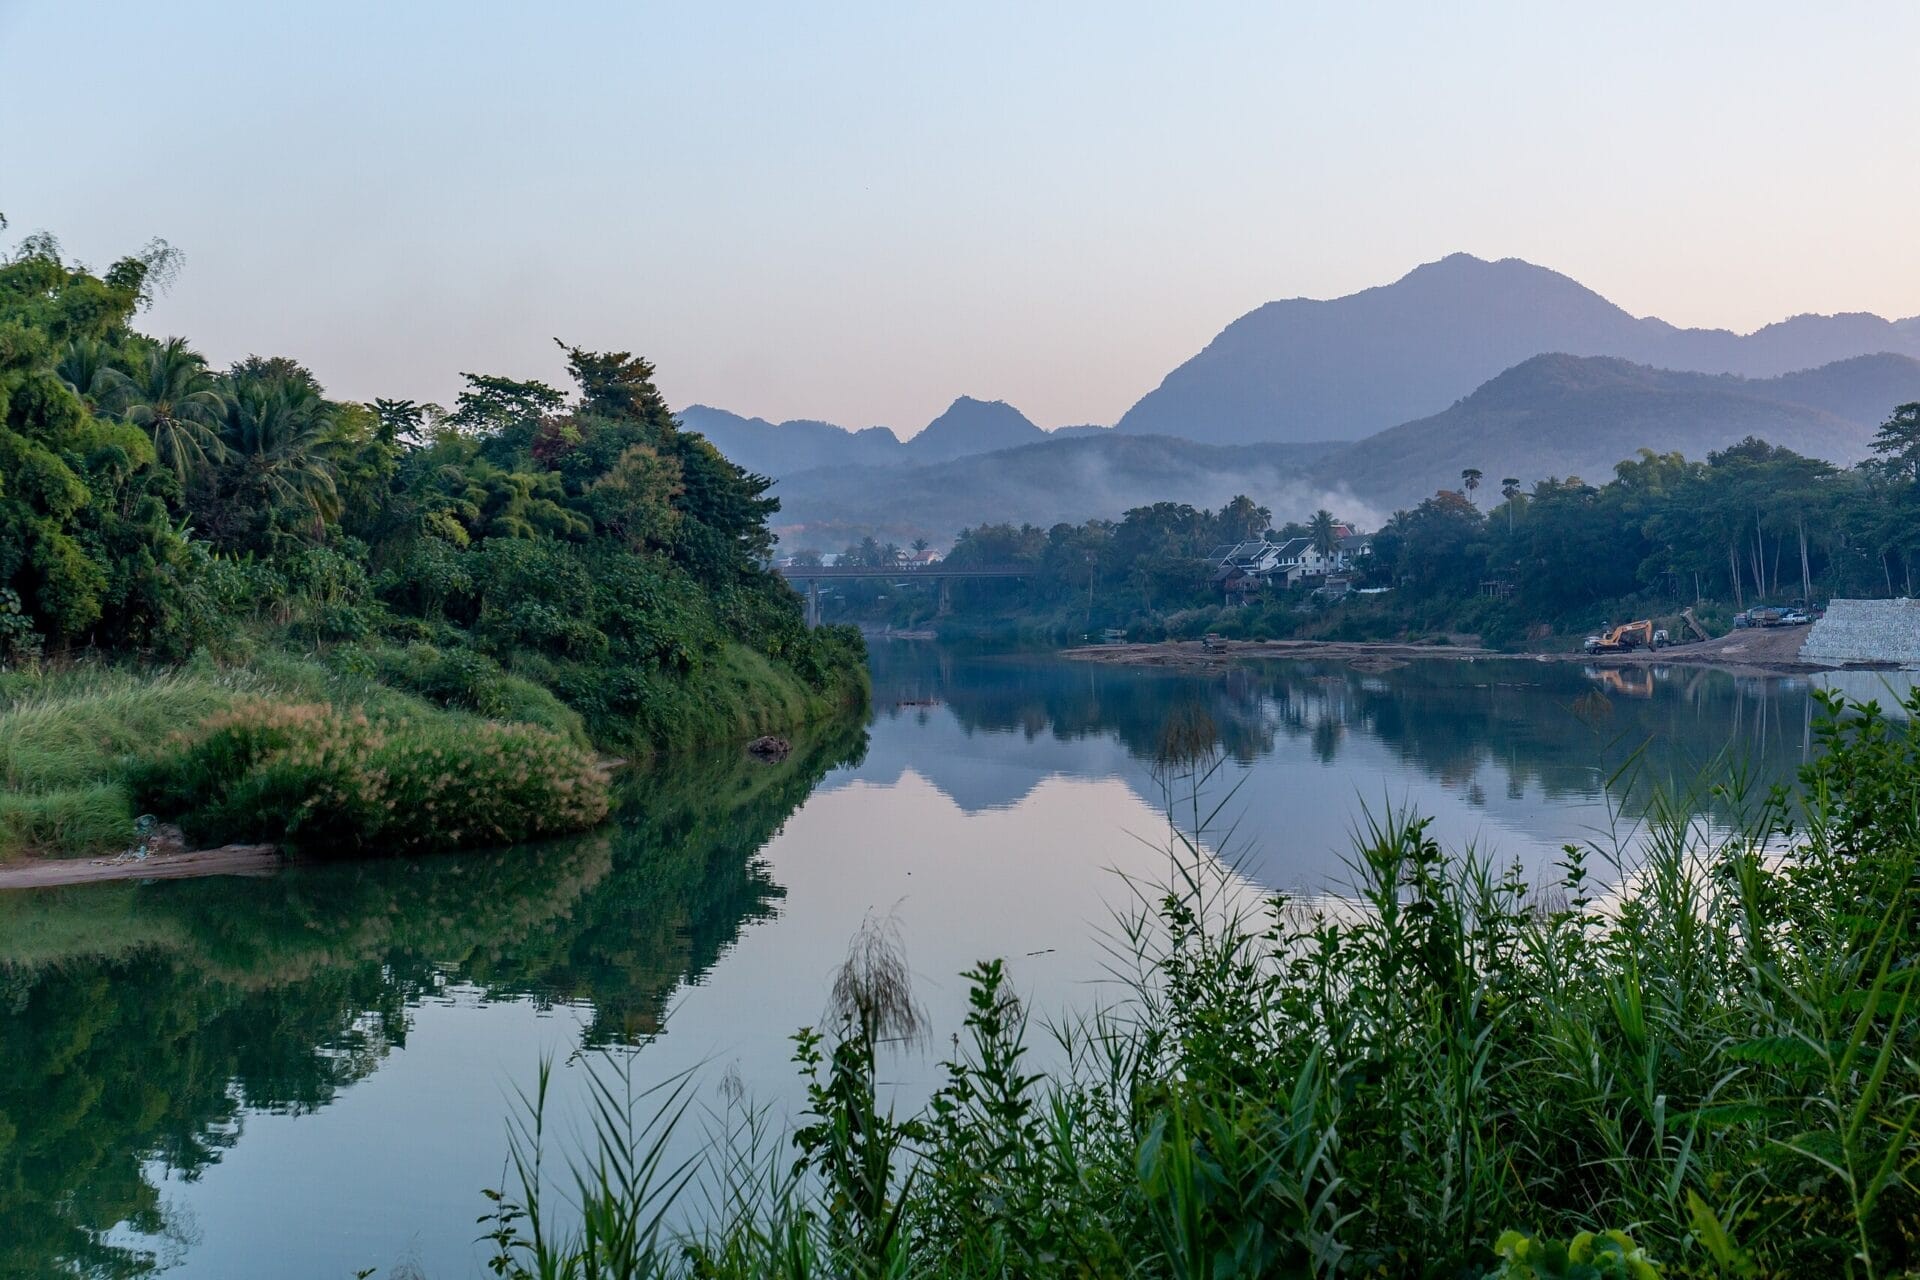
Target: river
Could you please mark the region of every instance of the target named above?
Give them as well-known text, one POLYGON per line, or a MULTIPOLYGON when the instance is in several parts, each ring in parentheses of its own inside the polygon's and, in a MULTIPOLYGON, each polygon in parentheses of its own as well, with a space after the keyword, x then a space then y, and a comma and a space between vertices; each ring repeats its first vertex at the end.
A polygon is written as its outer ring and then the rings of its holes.
POLYGON ((1683 783, 1717 760, 1737 758, 1755 786, 1789 778, 1810 749, 1814 705, 1808 682, 1677 669, 1619 674, 1519 661, 1423 662, 1381 672, 1287 661, 1205 676, 1089 665, 1048 657, 968 656, 905 642, 877 649, 871 723, 802 737, 788 760, 769 767, 729 751, 633 780, 616 822, 586 838, 493 854, 300 868, 270 878, 97 885, 0 897, 0 1276, 225 1276, 482 1275, 481 1188, 501 1185, 506 1118, 544 1055, 556 1059, 555 1110, 563 1132, 580 1117, 582 1061, 605 1048, 646 1082, 690 1071, 702 1111, 740 1094, 784 1109, 796 1098, 788 1036, 821 1017, 834 967, 865 920, 892 919, 904 943, 937 1046, 890 1064, 903 1104, 923 1096, 965 1008, 961 969, 1002 956, 1030 1009, 1061 1014, 1106 1000, 1115 914, 1167 874, 1165 803, 1189 786, 1169 757, 1218 759, 1205 799, 1221 809, 1202 842, 1252 888, 1291 892, 1337 891, 1352 830, 1369 814, 1408 806, 1430 816, 1444 844, 1475 847, 1546 882, 1568 841, 1627 850, 1655 783, 1683 783))

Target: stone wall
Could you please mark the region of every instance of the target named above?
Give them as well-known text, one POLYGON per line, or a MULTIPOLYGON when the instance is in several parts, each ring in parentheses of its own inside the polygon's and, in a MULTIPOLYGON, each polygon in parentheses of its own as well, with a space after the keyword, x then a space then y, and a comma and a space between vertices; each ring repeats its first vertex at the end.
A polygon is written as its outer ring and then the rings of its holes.
POLYGON ((1813 625, 1799 655, 1804 662, 1834 665, 1852 662, 1896 663, 1905 666, 1920 666, 1920 600, 1908 599, 1879 600, 1837 599, 1830 602, 1825 616, 1813 625))

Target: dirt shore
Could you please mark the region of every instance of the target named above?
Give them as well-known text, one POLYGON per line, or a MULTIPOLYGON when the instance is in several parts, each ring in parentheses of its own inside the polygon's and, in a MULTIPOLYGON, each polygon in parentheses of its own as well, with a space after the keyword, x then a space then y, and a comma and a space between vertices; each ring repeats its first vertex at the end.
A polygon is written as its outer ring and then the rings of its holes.
MULTIPOLYGON (((1808 627, 1741 629, 1711 640, 1672 646, 1658 650, 1601 655, 1574 652, 1510 653, 1466 645, 1420 645, 1389 643, 1305 641, 1229 641, 1219 652, 1208 652, 1199 641, 1170 641, 1161 643, 1085 646, 1066 650, 1064 656, 1076 660, 1113 664, 1201 670, 1225 666, 1246 659, 1286 659, 1346 662, 1360 669, 1385 670, 1415 660, 1465 661, 1499 659, 1579 663, 1600 666, 1707 666, 1747 675, 1806 674, 1831 669, 1798 660, 1808 627)), ((1855 664, 1848 669, 1894 670, 1891 664, 1855 664)))
POLYGON ((0 866, 0 890, 41 888, 110 881, 171 879, 223 875, 262 876, 276 873, 285 861, 277 848, 271 845, 231 845, 208 850, 154 853, 143 859, 29 858, 0 866))

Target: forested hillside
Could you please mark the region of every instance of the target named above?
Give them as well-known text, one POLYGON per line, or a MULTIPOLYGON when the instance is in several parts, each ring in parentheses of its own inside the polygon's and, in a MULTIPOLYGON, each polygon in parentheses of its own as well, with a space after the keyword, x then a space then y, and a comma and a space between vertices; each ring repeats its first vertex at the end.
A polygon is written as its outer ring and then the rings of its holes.
MULTIPOLYGON (((399 400, 336 402, 294 358, 253 356, 215 370, 184 340, 143 335, 133 321, 176 260, 162 244, 97 274, 65 262, 51 238, 31 236, 0 267, 0 672, 0 711, 13 739, 0 755, 13 808, 0 813, 0 854, 58 826, 53 795, 69 783, 119 791, 93 800, 124 812, 127 769, 24 748, 90 716, 114 720, 115 755, 150 767, 157 743, 127 730, 133 702, 160 736, 211 724, 268 752, 306 733, 355 735, 354 716, 383 709, 454 741, 476 739, 440 714, 531 725, 563 741, 641 755, 793 723, 865 697, 859 637, 844 630, 807 631, 795 595, 763 566, 770 547, 768 480, 733 465, 699 434, 680 430, 639 357, 567 348, 574 390, 474 373, 451 410, 399 400), (144 686, 75 678, 80 660, 140 665, 144 686), (166 710, 172 697, 194 713, 182 722, 166 710), (191 679, 163 669, 191 658, 191 679), (323 705, 302 721, 294 706, 323 705)), ((143 799, 192 791, 233 781, 154 776, 143 799)))

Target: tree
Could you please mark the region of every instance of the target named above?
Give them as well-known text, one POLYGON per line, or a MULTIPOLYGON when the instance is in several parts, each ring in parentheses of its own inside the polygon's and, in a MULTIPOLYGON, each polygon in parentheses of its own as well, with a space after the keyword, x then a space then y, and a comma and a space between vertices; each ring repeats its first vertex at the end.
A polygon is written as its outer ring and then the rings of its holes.
POLYGON ((1521 481, 1515 477, 1507 477, 1500 481, 1502 496, 1507 509, 1509 534, 1511 534, 1516 511, 1521 494, 1521 481))
POLYGON ((1308 535, 1313 549, 1320 557, 1323 563, 1330 562, 1339 545, 1339 539, 1336 518, 1327 510, 1323 508, 1316 510, 1307 523, 1308 535))
POLYGON ((1271 522, 1271 511, 1267 508, 1256 505, 1251 498, 1240 494, 1222 507, 1216 518, 1218 540, 1227 543, 1238 543, 1259 539, 1271 522))
POLYGON ((1461 477, 1464 490, 1469 499, 1480 485, 1483 475, 1481 469, 1469 467, 1462 470, 1461 477))
POLYGON ((1900 405, 1879 429, 1871 446, 1878 459, 1877 466, 1892 478, 1910 483, 1920 483, 1920 402, 1900 405))
POLYGON ((0 270, 0 587, 16 594, 32 634, 11 640, 15 648, 46 642, 57 648, 83 641, 176 651, 196 641, 196 625, 186 593, 193 570, 191 550, 166 509, 178 483, 156 466, 152 440, 131 423, 97 416, 58 367, 77 347, 97 355, 125 335, 125 325, 138 306, 144 269, 109 270, 114 282, 62 263, 51 237, 31 237, 0 270))
POLYGON ((410 399, 374 399, 372 406, 385 438, 391 442, 403 441, 419 442, 431 419, 445 415, 438 405, 418 403, 410 399))
POLYGON ((306 381, 275 375, 238 381, 227 397, 219 435, 226 454, 203 508, 216 539, 232 545, 254 545, 275 540, 290 522, 309 540, 320 536, 327 521, 338 518, 340 507, 334 471, 324 453, 333 419, 330 407, 306 381))
POLYGON ((462 372, 469 386, 457 396, 454 410, 446 417, 449 424, 462 431, 477 436, 496 436, 516 426, 526 427, 565 404, 564 393, 540 381, 520 381, 503 377, 462 372))
POLYGON ((227 455, 218 431, 226 406, 202 357, 188 347, 185 339, 176 337, 161 343, 134 360, 131 372, 106 367, 97 382, 103 387, 102 401, 115 413, 146 431, 152 440, 158 459, 184 483, 227 455))

